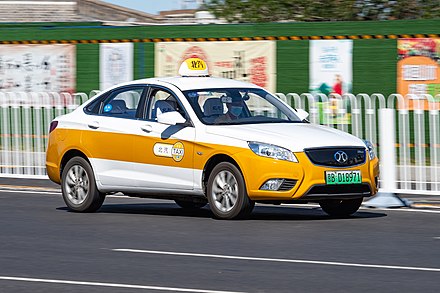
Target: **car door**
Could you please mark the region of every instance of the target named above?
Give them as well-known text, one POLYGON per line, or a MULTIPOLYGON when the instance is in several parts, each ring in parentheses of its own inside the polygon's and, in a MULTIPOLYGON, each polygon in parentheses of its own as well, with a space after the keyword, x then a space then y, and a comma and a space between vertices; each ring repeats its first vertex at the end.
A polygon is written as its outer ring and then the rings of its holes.
POLYGON ((137 134, 134 139, 134 152, 136 163, 136 176, 139 186, 145 189, 157 189, 192 190, 194 187, 194 164, 193 160, 194 154, 194 150, 195 128, 191 125, 168 125, 157 122, 157 116, 165 112, 176 111, 186 118, 188 117, 183 107, 176 94, 166 87, 155 86, 151 86, 146 101, 144 116, 144 120, 138 122, 137 134))
POLYGON ((133 85, 115 89, 98 100, 92 106, 91 113, 88 114, 84 122, 87 130, 83 132, 82 139, 82 143, 90 155, 90 160, 96 176, 97 184, 103 189, 112 189, 121 186, 133 186, 134 182, 132 175, 133 171, 134 157, 133 153, 134 133, 138 126, 137 122, 139 106, 145 97, 147 87, 142 85, 133 85))

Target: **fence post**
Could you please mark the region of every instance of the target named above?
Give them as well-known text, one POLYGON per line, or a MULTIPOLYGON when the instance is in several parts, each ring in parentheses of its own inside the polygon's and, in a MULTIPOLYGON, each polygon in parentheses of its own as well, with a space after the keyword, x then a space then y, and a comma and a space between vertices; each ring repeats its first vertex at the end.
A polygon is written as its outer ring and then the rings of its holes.
POLYGON ((440 124, 439 113, 439 104, 436 100, 440 101, 440 95, 437 95, 435 100, 431 95, 429 102, 429 121, 430 143, 430 164, 431 172, 430 172, 432 184, 431 190, 440 191, 440 132, 439 128, 440 124))
POLYGON ((402 207, 407 206, 407 202, 403 200, 395 194, 397 188, 396 181, 396 162, 395 137, 396 133, 394 109, 383 108, 385 109, 379 109, 379 127, 380 165, 380 174, 382 181, 381 192, 376 196, 364 204, 370 207, 381 208, 402 207))
POLYGON ((10 101, 9 94, 7 97, 5 93, 0 92, 0 132, 1 136, 0 153, 0 169, 3 174, 12 174, 11 161, 10 154, 11 156, 11 148, 10 137, 11 133, 10 128, 10 117, 9 104, 10 106, 9 99, 10 101))
POLYGON ((301 107, 301 100, 299 95, 295 93, 288 93, 286 96, 288 103, 292 108, 296 109, 301 107))
POLYGON ((284 102, 287 103, 287 100, 286 95, 285 95, 282 93, 275 93, 274 95, 280 99, 284 102))
POLYGON ((305 104, 306 104, 305 101, 307 100, 309 104, 309 109, 310 119, 309 119, 311 123, 320 124, 319 119, 319 110, 316 105, 315 97, 312 94, 308 93, 304 93, 300 95, 301 101, 302 99, 302 106, 301 108, 305 110, 306 109, 305 104))
POLYGON ((89 95, 89 99, 97 95, 102 91, 98 90, 92 90, 89 95))

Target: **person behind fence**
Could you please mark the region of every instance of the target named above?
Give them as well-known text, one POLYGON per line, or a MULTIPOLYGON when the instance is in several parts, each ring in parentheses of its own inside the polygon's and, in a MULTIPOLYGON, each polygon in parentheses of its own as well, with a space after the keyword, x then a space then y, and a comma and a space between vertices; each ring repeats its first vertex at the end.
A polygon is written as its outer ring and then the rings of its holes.
POLYGON ((332 88, 333 91, 331 92, 333 93, 341 95, 343 94, 343 83, 341 74, 335 74, 335 82, 332 88))
POLYGON ((227 109, 227 112, 220 116, 215 120, 215 123, 219 123, 232 121, 238 119, 244 115, 244 108, 245 106, 243 100, 240 96, 232 95, 232 96, 226 94, 226 95, 222 96, 221 98, 221 102, 226 105, 227 109))
POLYGON ((335 74, 335 77, 334 84, 332 87, 332 91, 330 95, 329 94, 329 98, 331 105, 330 107, 332 111, 332 118, 336 118, 340 116, 337 111, 340 108, 344 106, 344 104, 341 98, 343 94, 343 83, 341 74, 335 74), (336 97, 339 96, 339 98, 336 97))

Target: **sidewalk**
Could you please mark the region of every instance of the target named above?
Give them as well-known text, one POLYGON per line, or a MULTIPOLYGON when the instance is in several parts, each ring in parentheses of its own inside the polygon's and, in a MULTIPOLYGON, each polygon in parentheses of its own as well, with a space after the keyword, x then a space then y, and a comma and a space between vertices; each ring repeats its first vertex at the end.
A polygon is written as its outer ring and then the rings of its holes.
MULTIPOLYGON (((60 192, 61 190, 60 186, 54 183, 47 179, 30 179, 10 178, 0 177, 0 189, 3 188, 11 189, 11 188, 24 190, 29 189, 35 190, 50 191, 60 192)), ((411 202, 410 208, 421 209, 440 209, 440 195, 427 195, 401 194, 397 194, 400 198, 411 202)))
POLYGON ((401 199, 405 199, 411 202, 410 208, 424 209, 426 208, 431 209, 440 209, 440 196, 438 195, 427 195, 401 194, 397 194, 401 199))
POLYGON ((51 181, 47 179, 24 179, 18 178, 0 177, 0 188, 4 187, 22 189, 47 189, 52 191, 54 190, 61 191, 60 185, 56 184, 51 181))

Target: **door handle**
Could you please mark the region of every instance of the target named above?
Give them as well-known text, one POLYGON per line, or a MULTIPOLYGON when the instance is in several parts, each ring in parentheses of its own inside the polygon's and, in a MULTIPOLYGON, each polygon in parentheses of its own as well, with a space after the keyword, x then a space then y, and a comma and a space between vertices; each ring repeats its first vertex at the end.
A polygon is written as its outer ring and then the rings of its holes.
POLYGON ((99 122, 97 121, 93 121, 89 123, 88 126, 89 128, 94 129, 98 129, 99 127, 99 122))
POLYGON ((147 124, 142 126, 141 127, 142 131, 149 133, 153 131, 153 127, 151 125, 147 124))

